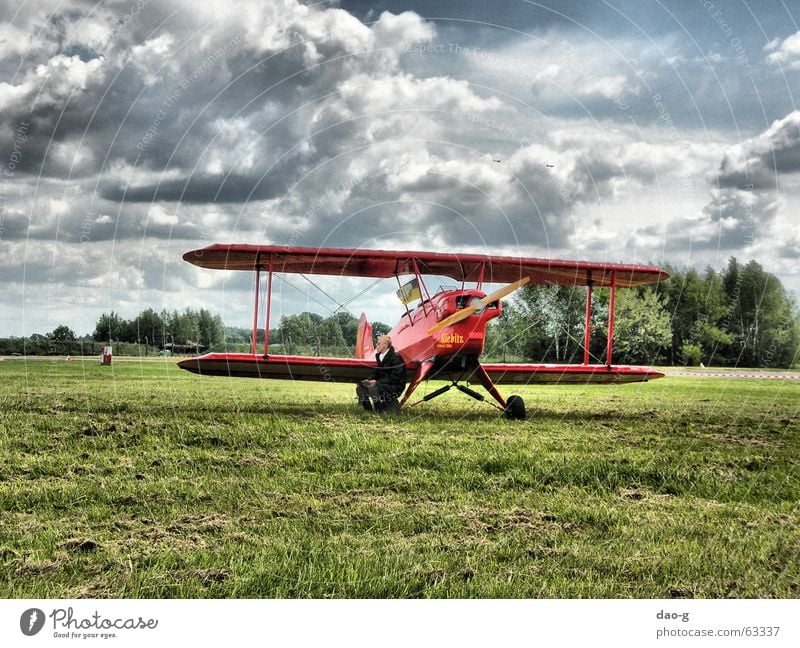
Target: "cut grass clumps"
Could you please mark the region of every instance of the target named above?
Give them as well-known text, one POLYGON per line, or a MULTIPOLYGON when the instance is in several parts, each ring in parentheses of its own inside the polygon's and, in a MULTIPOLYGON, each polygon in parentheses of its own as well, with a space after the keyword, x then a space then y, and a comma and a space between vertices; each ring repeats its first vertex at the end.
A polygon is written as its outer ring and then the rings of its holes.
POLYGON ((8 598, 98 597, 546 597, 550 598, 795 597, 800 596, 800 410, 800 385, 787 381, 668 378, 647 384, 620 386, 515 388, 526 400, 530 418, 520 423, 453 391, 433 401, 386 418, 368 416, 356 406, 352 385, 202 378, 179 371, 171 361, 118 361, 105 368, 91 360, 84 363, 4 361, 0 366, 0 593, 8 598))

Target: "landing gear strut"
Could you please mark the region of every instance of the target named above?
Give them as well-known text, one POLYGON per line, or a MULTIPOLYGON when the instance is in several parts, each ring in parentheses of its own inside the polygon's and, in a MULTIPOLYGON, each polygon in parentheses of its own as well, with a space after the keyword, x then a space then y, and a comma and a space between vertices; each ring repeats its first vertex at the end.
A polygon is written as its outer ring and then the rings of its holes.
POLYGON ((454 387, 463 393, 480 402, 486 402, 501 411, 505 413, 506 418, 516 420, 525 420, 525 407, 523 399, 517 395, 511 395, 505 404, 504 408, 489 401, 480 393, 455 381, 452 384, 444 386, 428 394, 411 406, 415 405, 421 402, 427 402, 445 393, 454 387))
POLYGON ((456 363, 452 358, 448 360, 446 364, 438 366, 434 358, 420 364, 414 378, 403 395, 400 405, 404 405, 414 391, 423 381, 433 377, 440 377, 449 376, 452 382, 434 391, 408 406, 410 407, 434 399, 454 387, 463 393, 478 401, 487 403, 505 414, 508 419, 517 420, 525 420, 526 412, 523 399, 517 395, 513 395, 506 401, 500 393, 490 377, 476 358, 460 357, 456 363), (480 383, 495 401, 487 400, 484 395, 465 385, 459 383, 463 380, 468 380, 480 383), (452 381, 454 375, 458 378, 452 381))

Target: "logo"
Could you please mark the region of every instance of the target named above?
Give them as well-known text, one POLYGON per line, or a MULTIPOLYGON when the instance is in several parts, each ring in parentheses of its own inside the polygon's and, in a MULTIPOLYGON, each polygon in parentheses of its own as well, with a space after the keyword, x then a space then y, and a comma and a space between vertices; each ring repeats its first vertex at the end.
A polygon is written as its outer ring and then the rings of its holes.
POLYGON ((20 618, 20 628, 23 634, 27 636, 33 636, 40 632, 44 625, 45 621, 45 616, 43 611, 37 608, 32 608, 24 611, 20 618))
POLYGON ((464 344, 465 340, 464 336, 458 333, 446 333, 441 335, 439 339, 439 343, 446 344, 464 344))

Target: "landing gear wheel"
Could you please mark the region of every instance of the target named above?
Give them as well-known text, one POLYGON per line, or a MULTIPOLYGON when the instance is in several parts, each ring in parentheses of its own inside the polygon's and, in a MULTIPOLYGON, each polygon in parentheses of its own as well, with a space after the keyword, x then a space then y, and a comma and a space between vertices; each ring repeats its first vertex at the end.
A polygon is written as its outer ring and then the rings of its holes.
POLYGON ((519 395, 513 395, 508 398, 506 402, 505 414, 508 419, 524 420, 526 415, 524 401, 519 395))

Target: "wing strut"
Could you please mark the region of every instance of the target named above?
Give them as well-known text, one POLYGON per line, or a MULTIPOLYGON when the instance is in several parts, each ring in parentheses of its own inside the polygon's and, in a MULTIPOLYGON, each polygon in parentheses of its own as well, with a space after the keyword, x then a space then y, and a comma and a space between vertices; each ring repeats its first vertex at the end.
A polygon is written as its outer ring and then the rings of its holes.
POLYGON ((260 267, 256 266, 255 287, 254 308, 253 327, 251 343, 251 354, 256 356, 258 321, 259 302, 260 284, 260 267))
POLYGON ((613 339, 615 316, 615 304, 616 282, 616 271, 612 269, 611 276, 608 329, 607 340, 606 367, 611 367, 612 363, 613 339))
POLYGON ((273 255, 270 253, 269 260, 269 267, 266 310, 265 319, 265 333, 264 352, 264 356, 269 355, 269 343, 270 325, 272 285, 273 275, 273 255))
POLYGON ((587 281, 586 310, 584 341, 584 355, 583 364, 588 366, 590 358, 591 328, 592 300, 592 286, 591 271, 589 271, 587 281))
POLYGON ((412 266, 416 277, 421 287, 422 291, 424 291, 424 298, 421 294, 422 303, 424 311, 427 315, 428 311, 427 307, 430 303, 431 297, 426 285, 422 279, 422 278, 416 259, 412 257, 412 266))

